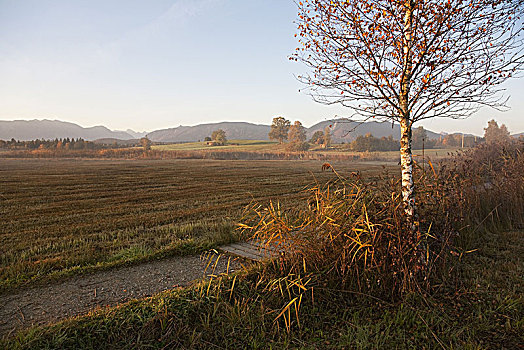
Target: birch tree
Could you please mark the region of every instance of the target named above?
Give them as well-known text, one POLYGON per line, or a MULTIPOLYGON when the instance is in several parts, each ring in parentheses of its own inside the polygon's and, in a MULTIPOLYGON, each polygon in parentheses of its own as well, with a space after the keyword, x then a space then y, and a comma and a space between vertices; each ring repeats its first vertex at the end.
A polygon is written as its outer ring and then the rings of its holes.
POLYGON ((523 69, 522 14, 523 0, 298 0, 297 35, 300 45, 290 59, 303 62, 311 72, 298 77, 306 85, 309 92, 318 103, 345 105, 354 111, 354 118, 365 120, 372 118, 399 123, 401 128, 401 151, 402 195, 406 217, 415 226, 416 221, 411 144, 413 123, 424 119, 438 117, 465 118, 484 106, 504 109, 506 100, 501 95, 501 84, 523 69))

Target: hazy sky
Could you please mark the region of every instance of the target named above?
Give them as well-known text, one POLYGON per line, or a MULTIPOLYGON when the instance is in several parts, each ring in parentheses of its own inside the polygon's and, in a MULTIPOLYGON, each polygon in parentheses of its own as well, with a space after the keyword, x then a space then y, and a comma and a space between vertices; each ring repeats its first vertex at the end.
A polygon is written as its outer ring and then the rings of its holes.
MULTIPOLYGON (((6 0, 0 0, 0 120, 29 119, 56 119, 74 122, 84 126, 104 125, 112 129, 131 128, 138 131, 222 121, 245 121, 269 124, 274 116, 282 115, 291 120, 301 120, 306 126, 340 115, 349 115, 350 111, 340 107, 319 105, 313 102, 310 97, 297 91, 302 87, 293 76, 307 71, 304 65, 287 60, 296 46, 294 19, 297 11, 292 0, 6 0)), ((433 119, 421 124, 434 131, 460 131, 481 134, 489 119, 494 118, 507 125, 511 132, 524 132, 524 78, 506 84, 511 111, 502 113, 487 108, 467 120, 433 119)))

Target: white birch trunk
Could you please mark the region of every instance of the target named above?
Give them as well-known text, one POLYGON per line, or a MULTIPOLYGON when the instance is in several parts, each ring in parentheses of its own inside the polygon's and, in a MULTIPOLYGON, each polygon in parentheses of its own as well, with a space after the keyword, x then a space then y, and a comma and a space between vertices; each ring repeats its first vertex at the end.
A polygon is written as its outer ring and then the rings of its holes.
POLYGON ((408 221, 413 225, 415 221, 415 212, 416 210, 414 194, 413 167, 413 160, 411 148, 411 140, 412 132, 411 123, 407 120, 403 118, 401 121, 401 138, 400 142, 401 146, 400 150, 401 158, 402 189, 402 195, 405 211, 408 221))
POLYGON ((401 135, 401 146, 400 150, 401 158, 402 186, 402 196, 404 204, 405 213, 408 221, 412 226, 413 234, 416 230, 415 221, 415 204, 414 193, 413 170, 413 159, 411 150, 412 132, 412 122, 410 118, 409 96, 412 73, 412 52, 411 54, 412 39, 413 11, 415 4, 413 0, 406 0, 403 6, 405 6, 404 29, 403 47, 404 55, 403 59, 404 67, 402 77, 401 76, 399 99, 401 135))

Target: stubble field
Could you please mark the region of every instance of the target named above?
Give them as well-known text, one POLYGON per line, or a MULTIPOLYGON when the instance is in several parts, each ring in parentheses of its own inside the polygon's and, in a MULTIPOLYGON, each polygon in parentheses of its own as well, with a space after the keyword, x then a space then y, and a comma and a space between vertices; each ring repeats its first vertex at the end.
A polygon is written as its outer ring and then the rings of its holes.
MULTIPOLYGON (((203 160, 134 160, 0 159, 0 245, 2 249, 0 260, 0 291, 54 278, 172 255, 196 253, 205 249, 237 239, 235 228, 244 208, 253 200, 262 203, 275 200, 293 203, 303 196, 302 188, 317 181, 321 182, 333 177, 333 173, 321 171, 321 161, 225 161, 203 160)), ((383 167, 378 163, 346 163, 334 164, 342 174, 360 170, 365 175, 379 172, 383 167)))

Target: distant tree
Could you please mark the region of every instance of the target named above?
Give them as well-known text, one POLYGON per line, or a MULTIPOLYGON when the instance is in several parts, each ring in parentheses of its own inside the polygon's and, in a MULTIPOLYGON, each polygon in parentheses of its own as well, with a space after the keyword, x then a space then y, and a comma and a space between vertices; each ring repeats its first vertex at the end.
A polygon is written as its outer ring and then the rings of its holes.
POLYGON ((468 135, 469 136, 464 136, 463 141, 463 146, 466 147, 473 147, 480 141, 476 139, 478 138, 477 137, 468 135))
POLYGON ((212 138, 208 136, 207 135, 204 139, 204 142, 207 142, 212 141, 212 138))
POLYGON ((323 144, 324 142, 324 132, 320 130, 316 131, 315 131, 311 138, 309 142, 315 144, 323 144))
POLYGON ((304 141, 305 142, 298 142, 288 143, 286 148, 290 151, 306 151, 310 148, 310 144, 309 143, 304 141))
POLYGON ((220 129, 213 131, 211 135, 212 140, 221 145, 225 144, 227 141, 226 134, 224 130, 220 129))
POLYGON ((82 138, 78 138, 74 145, 74 149, 76 150, 80 150, 85 148, 85 142, 82 138))
POLYGON ((151 143, 152 145, 151 139, 150 141, 147 137, 143 137, 140 139, 140 143, 143 148, 143 149, 147 151, 151 149, 151 143))
POLYGON ((488 126, 484 129, 485 131, 484 137, 486 142, 489 144, 498 143, 503 143, 511 141, 510 134, 505 125, 503 124, 499 127, 497 122, 493 119, 488 122, 488 126))
POLYGON ((332 142, 331 134, 331 130, 330 126, 326 126, 324 130, 323 139, 323 144, 325 148, 327 148, 331 146, 331 140, 332 142))
POLYGON ((359 135, 354 141, 349 144, 349 148, 354 151, 360 152, 371 151, 397 151, 400 149, 400 145, 399 141, 394 139, 391 135, 387 137, 376 138, 370 133, 364 135, 359 135))
POLYGON ((370 151, 372 151, 372 143, 371 138, 374 138, 371 133, 369 133, 365 135, 359 135, 354 141, 350 143, 350 146, 351 150, 359 152, 370 151))
POLYGON ((461 144, 461 135, 459 134, 448 134, 447 136, 446 134, 442 140, 442 145, 445 147, 450 148, 459 147, 461 144))
POLYGON ((412 148, 415 149, 422 149, 424 143, 425 144, 427 140, 427 133, 423 126, 419 126, 418 128, 413 129, 412 138, 412 148))
POLYGON ((365 134, 367 135, 359 135, 351 144, 351 149, 355 151, 361 152, 366 151, 375 151, 377 150, 378 140, 370 133, 365 134))
POLYGON ((270 131, 268 135, 271 140, 278 140, 281 145, 288 137, 288 133, 290 126, 290 121, 282 117, 275 117, 273 119, 270 131))
POLYGON ((309 143, 306 142, 306 132, 303 126, 300 121, 295 121, 293 125, 290 126, 288 134, 288 140, 289 142, 288 149, 294 151, 304 151, 309 149, 309 143))
POLYGON ((295 121, 293 125, 290 126, 288 134, 288 141, 292 143, 296 143, 303 142, 306 140, 306 133, 305 129, 300 121, 295 121))
POLYGON ((400 143, 399 141, 394 139, 390 134, 387 138, 385 137, 380 138, 379 143, 379 150, 382 151, 399 151, 400 149, 400 143))

